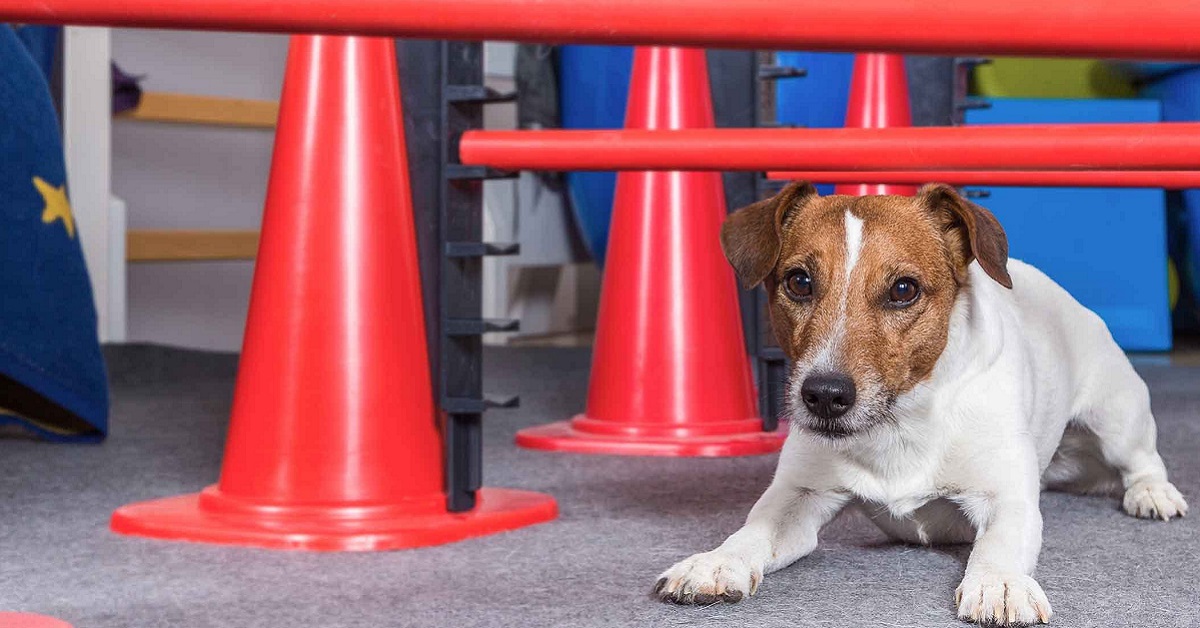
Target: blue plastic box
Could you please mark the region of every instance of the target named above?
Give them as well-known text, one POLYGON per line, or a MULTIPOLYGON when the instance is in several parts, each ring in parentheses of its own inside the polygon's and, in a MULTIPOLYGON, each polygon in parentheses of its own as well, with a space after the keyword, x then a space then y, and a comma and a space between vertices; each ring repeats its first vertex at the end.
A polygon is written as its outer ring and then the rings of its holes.
POLYGON ((814 128, 836 128, 844 126, 849 91, 854 62, 854 53, 779 52, 775 59, 779 65, 797 67, 808 71, 804 78, 780 80, 776 84, 776 114, 779 122, 814 128))
MULTIPOLYGON (((844 126, 855 55, 851 53, 779 52, 775 59, 779 65, 803 68, 808 72, 804 78, 781 80, 776 82, 776 117, 778 122, 808 128, 839 128, 844 126)), ((820 194, 832 194, 834 185, 817 185, 820 194)))
MULTIPOLYGON (((1178 303, 1174 306, 1175 329, 1195 332, 1200 329, 1200 188, 1169 193, 1167 197, 1168 215, 1171 226, 1169 250, 1179 271, 1181 287, 1178 303)), ((1200 64, 1173 64, 1170 71, 1152 75, 1141 91, 1142 96, 1161 100, 1163 120, 1168 122, 1200 120, 1200 64)))
MULTIPOLYGON (((1008 235, 1011 256, 1032 263, 1055 280, 1084 305, 1102 316, 1122 349, 1137 351, 1163 351, 1171 349, 1171 318, 1169 302, 1165 193, 1160 189, 971 187, 991 193, 977 201, 997 215, 1008 235)), ((1161 105, 1155 100, 993 99, 991 108, 967 111, 967 124, 1151 122, 1161 121, 1161 105)))

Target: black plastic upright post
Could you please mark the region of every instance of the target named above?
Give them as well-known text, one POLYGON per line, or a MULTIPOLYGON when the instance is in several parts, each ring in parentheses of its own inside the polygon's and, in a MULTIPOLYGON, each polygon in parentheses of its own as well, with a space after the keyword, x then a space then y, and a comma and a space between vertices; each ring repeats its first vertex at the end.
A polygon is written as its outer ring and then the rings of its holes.
POLYGON ((950 120, 944 124, 960 125, 964 124, 966 111, 973 109, 983 109, 991 106, 987 100, 970 95, 971 75, 976 67, 990 63, 990 59, 978 57, 958 57, 951 60, 950 76, 951 88, 951 103, 950 120))
POLYGON ((475 507, 475 494, 482 484, 482 414, 487 407, 514 405, 515 399, 496 401, 485 398, 482 388, 482 334, 488 331, 516 329, 515 321, 489 321, 481 318, 481 257, 517 253, 515 244, 482 242, 482 180, 496 175, 492 171, 464 168, 458 164, 457 145, 463 131, 482 126, 484 104, 508 98, 484 88, 482 44, 415 40, 398 42, 397 49, 405 114, 410 174, 420 258, 427 337, 434 388, 444 419, 441 426, 445 450, 445 484, 449 510, 464 511, 475 507))
MULTIPOLYGON (((711 86, 717 127, 742 127, 773 126, 773 86, 777 80, 803 79, 805 69, 776 65, 773 54, 748 51, 734 51, 720 50, 708 52, 711 86)), ((782 353, 775 344, 766 313, 765 295, 761 289, 741 292, 742 319, 747 350, 751 357, 759 396, 759 408, 765 430, 776 430, 781 412, 782 388, 786 365, 782 353)), ((733 172, 724 174, 727 207, 732 211, 756 201, 770 194, 770 185, 760 172, 733 172)))
POLYGON ((475 493, 482 484, 482 339, 480 334, 449 335, 448 324, 451 320, 479 320, 481 315, 481 258, 476 256, 447 257, 446 242, 477 242, 482 240, 482 179, 452 167, 458 160, 458 139, 465 130, 482 127, 482 105, 477 102, 452 102, 446 98, 446 91, 464 86, 481 86, 483 82, 483 47, 480 43, 446 42, 442 48, 442 87, 443 95, 442 128, 443 199, 440 219, 443 241, 441 286, 441 403, 446 415, 446 480, 450 510, 467 510, 475 506, 475 493))

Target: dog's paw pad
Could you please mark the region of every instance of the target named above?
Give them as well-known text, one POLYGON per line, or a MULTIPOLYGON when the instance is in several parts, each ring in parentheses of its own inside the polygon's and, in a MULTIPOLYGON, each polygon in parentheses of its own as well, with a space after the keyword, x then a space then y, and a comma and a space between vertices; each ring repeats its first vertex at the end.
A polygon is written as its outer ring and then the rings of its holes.
POLYGON ((697 554, 676 564, 661 575, 653 589, 653 594, 662 600, 682 604, 697 604, 704 605, 719 602, 733 603, 754 594, 762 577, 761 573, 753 570, 745 560, 738 556, 719 550, 697 554))
POLYGON ((1177 516, 1182 516, 1186 515, 1188 508, 1186 501, 1174 485, 1164 480, 1153 480, 1134 483, 1126 492, 1123 501, 1124 510, 1130 515, 1141 518, 1157 518, 1165 521, 1177 516))
POLYGON ((1042 623, 1049 623, 1052 613, 1051 607, 1039 584, 1031 577, 1023 575, 982 574, 966 576, 956 591, 957 614, 959 619, 988 625, 1003 626, 1021 626, 1042 623))

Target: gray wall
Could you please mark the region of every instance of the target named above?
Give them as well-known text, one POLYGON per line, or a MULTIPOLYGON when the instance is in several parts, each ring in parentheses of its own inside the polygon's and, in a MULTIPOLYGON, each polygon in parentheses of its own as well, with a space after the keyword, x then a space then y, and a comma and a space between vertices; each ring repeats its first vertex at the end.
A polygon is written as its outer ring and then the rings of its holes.
MULTIPOLYGON (((183 126, 116 120, 113 129, 113 191, 127 202, 129 229, 257 229, 260 222, 274 134, 268 130, 183 126)), ((128 73, 144 76, 145 90, 275 100, 279 97, 287 43, 285 36, 140 30, 114 30, 113 59, 128 73)), ((128 308, 129 340, 233 351, 240 347, 252 273, 252 262, 146 263, 130 265, 128 275, 128 308)))

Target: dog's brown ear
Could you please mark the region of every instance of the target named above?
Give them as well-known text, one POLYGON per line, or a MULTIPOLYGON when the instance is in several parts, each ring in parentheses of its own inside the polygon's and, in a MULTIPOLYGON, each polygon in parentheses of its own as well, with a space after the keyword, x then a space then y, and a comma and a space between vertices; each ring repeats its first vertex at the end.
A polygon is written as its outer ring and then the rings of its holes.
POLYGON ((977 260, 984 271, 997 282, 1007 288, 1012 288, 1012 280, 1007 270, 1008 246, 1006 235, 1002 227, 993 214, 984 208, 962 197, 955 188, 944 184, 929 184, 922 187, 918 193, 918 198, 927 207, 934 211, 942 226, 943 235, 952 254, 956 256, 956 270, 964 279, 966 269, 972 260, 977 260))
POLYGON ((775 196, 740 209, 727 216, 721 230, 721 243, 724 253, 745 288, 753 288, 763 281, 775 267, 780 253, 782 228, 792 210, 802 207, 809 199, 817 196, 817 190, 807 181, 797 181, 789 184, 775 196))

